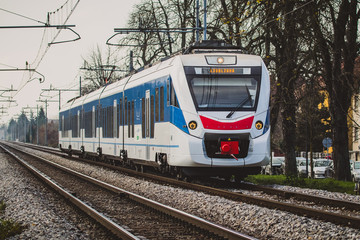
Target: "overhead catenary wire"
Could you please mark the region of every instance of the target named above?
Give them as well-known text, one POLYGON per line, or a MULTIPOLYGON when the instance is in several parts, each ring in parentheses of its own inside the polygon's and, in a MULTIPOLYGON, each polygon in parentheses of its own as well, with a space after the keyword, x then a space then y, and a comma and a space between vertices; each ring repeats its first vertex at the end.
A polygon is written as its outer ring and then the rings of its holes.
MULTIPOLYGON (((35 59, 31 64, 32 65, 31 69, 34 71, 28 71, 23 73, 20 84, 16 87, 17 91, 10 94, 12 99, 13 98, 20 95, 19 94, 33 79, 34 74, 44 58, 48 51, 50 46, 47 41, 51 39, 50 43, 53 43, 63 29, 69 29, 77 35, 80 40, 80 36, 69 28, 74 26, 73 25, 65 26, 66 23, 69 19, 77 7, 80 0, 67 0, 62 6, 52 13, 61 14, 65 16, 61 19, 65 19, 65 22, 57 25, 53 25, 60 22, 50 22, 48 16, 46 22, 40 21, 36 19, 17 13, 1 8, 0 9, 1 10, 20 17, 42 24, 44 26, 34 26, 35 27, 40 28, 40 27, 44 28, 42 39, 35 59), (48 33, 55 32, 49 30, 57 27, 57 33, 49 38, 48 33), (71 6, 64 8, 64 5, 68 5, 71 4, 71 6), (62 12, 61 9, 64 9, 62 12), (68 10, 71 9, 71 12, 68 10)), ((15 70, 20 68, 4 64, 0 64, 15 70)), ((32 26, 14 26, 17 28, 29 28, 34 27, 32 26)), ((9 108, 13 107, 10 101, 7 103, 9 108)), ((26 66, 30 69, 30 64, 26 66)))
MULTIPOLYGON (((47 29, 44 29, 44 30, 41 43, 36 57, 34 61, 33 61, 31 65, 35 65, 34 66, 35 71, 37 69, 47 53, 51 45, 50 45, 46 43, 46 46, 45 43, 46 33, 47 29), (42 55, 41 53, 45 45, 45 49, 44 48, 42 55)), ((18 86, 18 91, 14 93, 13 97, 14 97, 26 86, 33 75, 33 74, 34 73, 30 74, 29 78, 26 79, 25 75, 23 75, 23 80, 19 87, 18 86)), ((61 25, 65 25, 68 20, 73 13, 75 9, 78 5, 80 1, 81 0, 77 0, 70 13, 66 18, 63 24, 61 25)), ((56 35, 51 39, 50 43, 55 41, 55 40, 63 29, 64 28, 59 28, 56 35)), ((63 8, 63 6, 69 2, 70 1, 66 1, 65 4, 53 12, 51 13, 55 13, 59 12, 59 10, 63 8)), ((45 24, 50 24, 50 22, 49 22, 45 24)))
POLYGON ((40 23, 46 25, 48 24, 46 23, 41 21, 25 16, 21 14, 16 13, 2 8, 0 8, 0 10, 4 11, 17 16, 25 18, 29 20, 36 21, 34 22, 40 23))

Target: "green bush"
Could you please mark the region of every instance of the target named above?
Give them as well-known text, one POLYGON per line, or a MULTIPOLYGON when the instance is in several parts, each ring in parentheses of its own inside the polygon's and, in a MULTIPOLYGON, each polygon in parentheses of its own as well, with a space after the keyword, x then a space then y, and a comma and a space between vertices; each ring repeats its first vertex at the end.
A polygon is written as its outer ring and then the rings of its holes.
MULTIPOLYGON (((3 240, 9 237, 19 234, 23 231, 24 228, 25 227, 20 224, 11 220, 4 220, 0 219, 0 240, 3 240)), ((6 206, 5 202, 4 201, 0 201, 0 213, 1 213, 5 210, 6 206)))
POLYGON ((261 185, 272 185, 276 184, 281 185, 285 185, 297 187, 317 189, 325 190, 333 192, 338 192, 345 193, 354 194, 354 182, 347 182, 335 180, 331 178, 319 179, 315 179, 301 178, 296 176, 274 175, 251 175, 244 179, 246 181, 261 185))
POLYGON ((20 224, 11 220, 1 220, 0 223, 0 239, 2 240, 7 238, 21 233, 24 227, 20 224))
POLYGON ((6 205, 4 201, 0 201, 0 212, 4 211, 6 207, 6 205))

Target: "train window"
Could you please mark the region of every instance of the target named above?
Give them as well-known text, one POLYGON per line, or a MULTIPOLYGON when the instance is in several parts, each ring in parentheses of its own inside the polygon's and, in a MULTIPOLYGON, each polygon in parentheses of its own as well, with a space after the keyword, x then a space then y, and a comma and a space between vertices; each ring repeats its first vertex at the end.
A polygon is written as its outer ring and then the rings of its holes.
POLYGON ((205 111, 216 110, 220 109, 223 110, 243 110, 248 111, 254 109, 256 106, 256 101, 259 90, 259 77, 242 76, 230 77, 226 76, 218 77, 198 76, 188 75, 189 86, 193 96, 195 104, 197 105, 197 109, 205 111))
POLYGON ((164 86, 160 87, 160 121, 164 121, 164 87, 162 87, 164 86))
POLYGON ((127 117, 128 119, 127 111, 128 107, 127 102, 127 98, 126 96, 124 101, 125 109, 124 114, 125 112, 124 121, 124 125, 127 125, 127 117))
POLYGON ((103 108, 103 120, 102 118, 103 122, 103 137, 107 137, 108 133, 109 120, 108 113, 108 108, 106 107, 107 108, 103 108))
POLYGON ((107 131, 106 133, 107 121, 107 111, 106 107, 105 107, 101 109, 101 121, 102 133, 103 137, 106 137, 107 133, 106 135, 107 131))
POLYGON ((151 95, 150 100, 150 138, 154 138, 154 95, 151 95))
POLYGON ((74 137, 73 134, 74 136, 73 129, 74 124, 73 121, 74 123, 73 118, 75 117, 71 116, 71 113, 69 118, 70 120, 69 128, 71 131, 71 136, 74 137))
POLYGON ((114 136, 114 106, 109 106, 108 109, 108 123, 109 121, 108 130, 108 137, 109 137, 113 138, 114 136))
POLYGON ((99 104, 97 109, 96 110, 96 127, 97 127, 96 131, 97 131, 96 135, 100 137, 100 129, 102 120, 101 116, 102 118, 102 112, 101 114, 102 108, 101 104, 99 104))
POLYGON ((173 85, 171 83, 170 89, 171 87, 171 105, 177 107, 179 107, 175 92, 173 85))
POLYGON ((85 112, 84 120, 85 126, 85 138, 91 138, 93 135, 92 128, 93 130, 92 124, 93 126, 93 121, 92 116, 93 118, 93 112, 91 111, 92 112, 88 111, 90 112, 85 112))
POLYGON ((159 90, 157 87, 155 90, 155 121, 157 121, 158 123, 159 119, 159 90))
POLYGON ((106 113, 105 115, 106 108, 104 107, 105 108, 101 108, 100 113, 100 126, 102 129, 102 137, 106 136, 105 135, 106 119, 106 113))
POLYGON ((67 116, 65 121, 66 121, 65 123, 66 137, 69 137, 69 132, 68 132, 71 128, 71 119, 70 112, 68 116, 67 116))
POLYGON ((135 133, 134 129, 135 125, 134 127, 135 123, 134 116, 134 110, 135 112, 134 107, 134 101, 132 101, 131 114, 131 118, 132 122, 131 122, 132 124, 131 137, 134 138, 134 131, 135 133))
POLYGON ((59 132, 60 130, 62 134, 64 127, 64 116, 60 116, 59 119, 59 132))
MULTIPOLYGON (((82 108, 79 112, 79 127, 80 125, 79 130, 84 128, 83 121, 84 110, 82 108)), ((80 134, 79 135, 80 137, 80 134)))
POLYGON ((116 137, 118 134, 118 126, 117 128, 118 124, 117 125, 118 117, 117 106, 117 102, 118 101, 114 100, 113 113, 113 137, 116 137))
POLYGON ((63 135, 61 136, 65 137, 68 137, 68 133, 67 124, 68 126, 67 121, 68 121, 68 117, 63 116, 63 135))
POLYGON ((130 115, 131 111, 131 103, 129 100, 128 105, 128 109, 127 107, 128 112, 127 113, 128 119, 127 124, 128 122, 128 138, 132 137, 131 136, 131 113, 130 115))
POLYGON ((62 132, 62 125, 63 119, 62 121, 62 117, 60 114, 59 119, 59 131, 62 132))
POLYGON ((147 97, 145 101, 146 101, 146 137, 149 137, 150 135, 149 131, 150 131, 149 121, 150 117, 150 112, 149 114, 150 108, 149 104, 150 106, 149 98, 147 97))
POLYGON ((105 135, 105 124, 106 124, 105 120, 105 116, 104 112, 105 108, 101 108, 100 111, 100 126, 98 127, 102 128, 102 137, 106 136, 105 135))
POLYGON ((145 135, 145 98, 143 98, 141 99, 142 113, 142 138, 143 138, 147 137, 145 135))
MULTIPOLYGON (((123 124, 123 104, 122 106, 123 102, 121 98, 119 104, 118 108, 119 110, 118 118, 119 116, 119 120, 118 122, 119 126, 122 126, 123 124)), ((120 129, 118 132, 118 138, 120 134, 119 135, 120 129)))
POLYGON ((119 138, 119 130, 120 132, 119 128, 120 124, 121 126, 120 120, 121 122, 120 118, 121 119, 120 115, 121 111, 121 98, 120 101, 118 105, 117 106, 117 120, 116 125, 115 125, 117 129, 116 128, 117 134, 117 138, 119 138))
POLYGON ((99 104, 95 111, 95 118, 96 124, 96 128, 98 128, 100 124, 99 120, 100 118, 100 113, 99 108, 100 110, 100 106, 99 104))
POLYGON ((108 138, 112 138, 113 136, 113 123, 114 119, 113 106, 109 106, 105 108, 104 109, 103 128, 103 137, 108 138))
POLYGON ((71 123, 72 137, 77 138, 78 136, 78 115, 76 114, 72 116, 71 117, 71 123))
POLYGON ((91 137, 96 137, 96 113, 95 106, 93 106, 92 111, 92 130, 91 137))
POLYGON ((169 107, 170 103, 170 81, 168 78, 167 83, 167 104, 169 107))
POLYGON ((65 131, 66 133, 65 129, 65 125, 64 114, 61 119, 61 127, 62 125, 61 129, 62 133, 61 131, 62 134, 62 137, 65 137, 65 131))
POLYGON ((78 125, 76 130, 77 132, 77 136, 80 137, 82 137, 80 135, 81 121, 81 112, 83 111, 79 110, 78 109, 78 114, 77 125, 78 125))
POLYGON ((106 137, 111 137, 113 131, 112 126, 113 113, 112 112, 112 105, 111 107, 107 107, 106 110, 106 137))
MULTIPOLYGON (((85 112, 83 106, 80 113, 80 128, 79 137, 81 137, 82 129, 85 129, 85 118, 84 120, 85 116, 85 112)), ((83 133, 84 135, 84 132, 83 133)))

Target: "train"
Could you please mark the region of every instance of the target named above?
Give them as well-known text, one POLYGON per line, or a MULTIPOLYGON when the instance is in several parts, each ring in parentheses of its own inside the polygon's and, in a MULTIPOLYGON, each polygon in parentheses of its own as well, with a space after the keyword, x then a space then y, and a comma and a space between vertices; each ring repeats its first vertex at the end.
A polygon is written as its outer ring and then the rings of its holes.
POLYGON ((68 101, 59 112, 59 148, 69 154, 109 162, 116 165, 127 165, 143 170, 147 168, 155 169, 161 172, 175 174, 179 178, 199 176, 213 176, 228 178, 235 177, 240 179, 250 174, 260 173, 262 166, 267 165, 270 159, 270 80, 268 71, 261 57, 245 53, 237 47, 218 41, 202 41, 192 45, 186 50, 148 66, 86 95, 68 101))

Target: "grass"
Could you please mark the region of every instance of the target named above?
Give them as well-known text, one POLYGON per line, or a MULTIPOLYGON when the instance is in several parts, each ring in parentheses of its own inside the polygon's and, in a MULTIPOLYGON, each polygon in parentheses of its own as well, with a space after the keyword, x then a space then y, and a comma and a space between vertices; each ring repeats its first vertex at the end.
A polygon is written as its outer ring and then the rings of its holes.
POLYGON ((325 190, 332 192, 338 192, 351 194, 355 194, 354 189, 355 184, 352 182, 347 182, 335 180, 331 178, 321 179, 313 179, 294 177, 288 177, 284 175, 249 175, 245 180, 252 183, 262 185, 271 185, 276 184, 281 185, 285 185, 304 188, 318 189, 325 190))
MULTIPOLYGON (((6 220, 0 219, 0 240, 2 240, 12 236, 14 236, 21 233, 25 227, 20 224, 12 220, 6 220)), ((0 214, 5 210, 6 206, 5 202, 4 201, 0 201, 0 214)))
POLYGON ((6 205, 4 201, 0 201, 0 212, 4 211, 6 207, 6 205))

